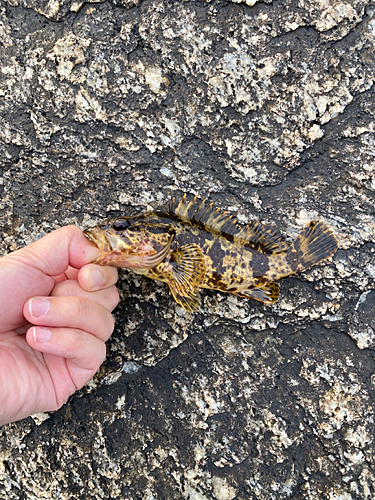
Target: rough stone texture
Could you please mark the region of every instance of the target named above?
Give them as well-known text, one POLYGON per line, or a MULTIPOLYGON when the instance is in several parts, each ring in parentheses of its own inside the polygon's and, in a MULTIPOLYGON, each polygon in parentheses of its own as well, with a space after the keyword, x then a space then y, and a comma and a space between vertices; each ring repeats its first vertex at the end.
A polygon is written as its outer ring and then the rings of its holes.
POLYGON ((211 200, 245 222, 255 218, 274 223, 292 239, 311 218, 324 219, 336 232, 342 246, 332 260, 281 282, 280 302, 272 306, 205 291, 202 312, 192 317, 175 304, 164 285, 123 272, 119 284, 122 300, 116 312, 117 328, 108 345, 108 357, 97 377, 55 414, 38 416, 0 428, 0 499, 135 499, 246 500, 301 499, 358 500, 374 498, 375 294, 375 148, 375 5, 369 0, 202 1, 114 0, 109 1, 35 0, 1 0, 0 9, 0 252, 6 253, 32 241, 56 227, 72 222, 84 228, 108 216, 143 210, 184 192, 211 200))

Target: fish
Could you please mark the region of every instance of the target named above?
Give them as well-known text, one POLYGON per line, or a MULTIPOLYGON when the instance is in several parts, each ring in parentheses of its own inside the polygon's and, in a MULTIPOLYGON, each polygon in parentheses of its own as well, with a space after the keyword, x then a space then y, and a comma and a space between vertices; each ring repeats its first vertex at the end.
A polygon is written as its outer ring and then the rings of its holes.
POLYGON ((200 289, 209 289, 232 294, 238 297, 254 299, 268 305, 275 303, 280 295, 277 280, 302 271, 332 256, 338 248, 338 243, 332 231, 324 222, 317 220, 310 221, 293 242, 287 242, 273 225, 255 220, 242 227, 232 216, 196 198, 188 201, 185 194, 178 203, 173 199, 164 208, 139 215, 113 218, 104 224, 86 229, 83 234, 99 248, 101 254, 93 263, 126 268, 152 279, 167 283, 174 300, 190 313, 198 311, 201 303, 200 289))

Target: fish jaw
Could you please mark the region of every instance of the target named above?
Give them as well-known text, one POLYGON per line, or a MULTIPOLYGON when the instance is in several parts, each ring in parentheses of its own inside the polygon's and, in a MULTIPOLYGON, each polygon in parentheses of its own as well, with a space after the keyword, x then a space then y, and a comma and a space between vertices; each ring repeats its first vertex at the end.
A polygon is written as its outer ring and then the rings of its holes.
POLYGON ((107 265, 115 267, 124 267, 124 268, 140 270, 147 268, 147 257, 156 253, 155 248, 146 241, 142 242, 138 245, 134 246, 127 245, 115 232, 106 227, 103 229, 98 225, 84 231, 85 236, 99 248, 101 255, 92 263, 100 265, 107 265))
POLYGON ((120 252, 113 251, 106 253, 103 252, 98 259, 93 262, 94 264, 103 265, 107 265, 115 267, 121 267, 129 269, 140 270, 145 269, 144 259, 145 255, 133 254, 125 255, 120 252))
MULTIPOLYGON (((93 243, 94 243, 103 254, 109 253, 112 249, 110 243, 107 238, 105 233, 100 226, 95 226, 83 231, 84 235, 93 243)), ((96 260, 100 260, 102 256, 101 256, 96 260)))

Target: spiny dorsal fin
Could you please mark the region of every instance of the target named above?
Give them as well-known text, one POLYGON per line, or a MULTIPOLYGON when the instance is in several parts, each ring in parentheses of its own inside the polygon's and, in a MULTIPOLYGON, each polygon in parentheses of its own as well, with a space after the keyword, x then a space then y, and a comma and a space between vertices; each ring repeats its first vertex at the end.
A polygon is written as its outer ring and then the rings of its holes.
POLYGON ((227 215, 227 212, 223 212, 219 209, 214 209, 212 203, 206 207, 205 201, 207 200, 199 201, 196 196, 191 202, 186 201, 186 196, 185 194, 179 203, 176 207, 174 198, 168 206, 168 210, 188 222, 190 221, 199 223, 204 225, 207 230, 211 232, 222 233, 226 233, 233 236, 234 234, 238 233, 239 229, 235 221, 232 217, 227 215))
POLYGON ((175 198, 168 204, 168 211, 176 215, 186 222, 196 222, 204 225, 207 231, 232 236, 235 241, 249 247, 264 253, 277 253, 285 251, 289 248, 290 244, 284 241, 282 235, 273 227, 269 225, 254 221, 244 228, 239 228, 235 219, 218 209, 214 209, 212 203, 206 207, 205 200, 199 201, 196 196, 192 201, 188 202, 185 194, 179 203, 175 206, 175 198))
POLYGON ((289 242, 284 241, 282 235, 272 226, 268 224, 264 224, 257 221, 253 221, 235 235, 235 240, 243 240, 245 245, 265 253, 279 253, 287 250, 290 246, 289 242))

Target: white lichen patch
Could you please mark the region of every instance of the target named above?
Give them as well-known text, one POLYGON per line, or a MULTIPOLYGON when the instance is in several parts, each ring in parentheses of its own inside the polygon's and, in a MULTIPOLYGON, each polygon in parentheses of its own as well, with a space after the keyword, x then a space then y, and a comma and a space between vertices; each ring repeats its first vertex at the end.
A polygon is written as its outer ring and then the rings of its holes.
POLYGON ((279 54, 272 58, 265 58, 260 61, 260 68, 255 66, 252 58, 245 53, 239 45, 235 50, 232 49, 223 55, 222 57, 210 71, 211 75, 208 76, 208 94, 213 99, 217 100, 221 107, 227 106, 233 101, 239 108, 243 114, 260 107, 269 95, 268 87, 271 86, 271 79, 283 62, 288 58, 288 54, 283 55, 279 54), (257 89, 257 101, 253 101, 254 90, 257 89), (261 87, 258 81, 262 82, 261 87))
POLYGON ((228 483, 227 479, 222 477, 212 476, 213 493, 215 500, 232 500, 236 497, 237 493, 237 489, 228 483))
POLYGON ((357 18, 357 14, 351 4, 347 2, 328 2, 325 0, 318 0, 315 4, 317 9, 322 9, 321 12, 320 17, 315 23, 316 28, 320 31, 326 31, 332 28, 345 19, 349 19, 349 20, 357 18))
POLYGON ((87 90, 82 87, 77 94, 75 99, 76 109, 76 116, 78 120, 82 122, 89 121, 93 119, 105 122, 107 121, 107 115, 103 110, 99 101, 95 97, 91 96, 87 90))
POLYGON ((116 402, 115 405, 118 411, 119 410, 123 410, 126 405, 126 395, 121 395, 116 402))
POLYGON ((349 329, 348 333, 355 341, 359 349, 364 349, 372 347, 375 345, 375 331, 371 326, 367 325, 349 325, 349 329))
POLYGON ((314 124, 310 129, 308 133, 309 138, 313 141, 315 141, 322 138, 324 135, 324 130, 323 130, 316 124, 314 124))
POLYGON ((240 3, 244 3, 249 6, 253 6, 259 1, 257 0, 229 0, 233 3, 240 4, 240 3))
POLYGON ((31 418, 34 420, 35 424, 39 426, 40 425, 46 420, 50 418, 50 415, 46 413, 36 413, 31 415, 31 418))
POLYGON ((46 57, 56 62, 57 64, 57 73, 62 78, 71 79, 73 68, 77 65, 83 63, 85 60, 85 50, 91 45, 91 40, 82 37, 78 38, 72 33, 68 33, 67 35, 57 41, 52 50, 47 53, 46 57))
POLYGON ((53 19, 57 17, 60 11, 60 4, 59 0, 49 0, 46 6, 43 7, 38 9, 41 14, 50 19, 53 19))
POLYGON ((288 448, 296 441, 289 438, 285 429, 286 428, 286 424, 272 414, 268 413, 266 421, 267 423, 267 427, 271 432, 273 436, 272 438, 277 444, 281 444, 284 448, 288 448))
POLYGON ((153 92, 158 93, 161 91, 161 87, 163 83, 167 88, 169 85, 169 79, 162 75, 162 71, 160 67, 151 67, 145 68, 145 80, 148 85, 153 92))
POLYGON ((122 374, 121 372, 112 372, 104 377, 101 381, 102 384, 105 385, 111 385, 115 383, 121 378, 122 374))
POLYGON ((347 430, 346 434, 344 439, 356 448, 364 448, 373 442, 373 437, 368 432, 368 431, 364 425, 358 425, 357 427, 353 427, 347 430))
POLYGON ((163 121, 168 132, 168 136, 164 134, 161 135, 161 139, 163 144, 173 147, 181 143, 183 139, 183 135, 181 129, 178 124, 174 121, 170 119, 165 117, 163 121))
POLYGON ((11 35, 11 28, 7 20, 4 12, 0 10, 0 38, 4 47, 5 48, 9 47, 13 45, 13 41, 11 35))
POLYGON ((358 384, 347 385, 343 385, 339 383, 335 383, 331 389, 320 399, 319 406, 321 411, 329 417, 329 421, 325 422, 323 425, 325 432, 330 434, 339 430, 343 426, 344 422, 350 423, 359 419, 360 415, 359 409, 360 405, 359 404, 361 397, 360 392, 360 388, 358 384))

